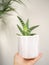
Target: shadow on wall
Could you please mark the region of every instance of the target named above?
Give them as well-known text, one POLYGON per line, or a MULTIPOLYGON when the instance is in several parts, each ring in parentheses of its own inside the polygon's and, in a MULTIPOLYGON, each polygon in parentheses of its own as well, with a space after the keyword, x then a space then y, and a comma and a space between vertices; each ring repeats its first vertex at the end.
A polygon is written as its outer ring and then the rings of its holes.
POLYGON ((0 32, 5 30, 7 27, 7 23, 5 22, 1 19, 0 20, 0 32))
POLYGON ((16 52, 16 49, 17 49, 17 40, 16 40, 17 38, 16 38, 16 32, 15 29, 16 29, 16 27, 14 27, 16 24, 11 24, 11 22, 8 22, 6 19, 5 23, 2 22, 2 20, 0 20, 0 46, 1 46, 1 54, 0 55, 1 56, 1 60, 2 62, 0 63, 0 65, 11 65, 11 64, 13 65, 12 62, 13 62, 13 57, 16 52), (11 58, 9 59, 9 58, 11 58), (6 60, 7 60, 7 61, 6 60), (1 64, 2 63, 2 64, 1 64))

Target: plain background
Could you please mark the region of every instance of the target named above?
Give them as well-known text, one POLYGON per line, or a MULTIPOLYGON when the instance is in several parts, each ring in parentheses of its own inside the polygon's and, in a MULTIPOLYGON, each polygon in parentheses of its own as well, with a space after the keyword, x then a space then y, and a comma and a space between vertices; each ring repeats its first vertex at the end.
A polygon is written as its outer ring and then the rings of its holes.
MULTIPOLYGON (((24 2, 26 5, 27 6, 17 4, 17 6, 15 2, 12 6, 14 6, 16 10, 17 10, 19 14, 18 15, 20 15, 23 19, 24 20, 26 21, 29 17, 30 22, 30 26, 33 25, 39 24, 41 26, 39 28, 35 30, 36 33, 40 35, 40 36, 39 51, 42 52, 43 56, 42 57, 35 65, 49 65, 49 0, 24 0, 24 2)), ((5 18, 6 26, 5 24, 1 22, 1 19, 0 22, 0 65, 13 65, 14 56, 17 51, 18 51, 17 46, 18 48, 16 33, 19 32, 16 25, 17 25, 18 22, 20 24, 17 18, 17 15, 16 13, 12 12, 11 13, 12 15, 11 16, 7 16, 7 15, 3 18, 5 18)))

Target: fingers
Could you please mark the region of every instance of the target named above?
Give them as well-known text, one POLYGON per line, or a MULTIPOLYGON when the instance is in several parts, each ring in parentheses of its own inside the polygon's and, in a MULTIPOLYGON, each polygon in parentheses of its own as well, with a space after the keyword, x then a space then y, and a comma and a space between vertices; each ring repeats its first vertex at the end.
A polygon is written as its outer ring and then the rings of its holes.
POLYGON ((14 59, 20 54, 17 52, 14 57, 14 59))
POLYGON ((14 60, 18 58, 19 59, 23 60, 23 57, 18 53, 16 53, 14 57, 14 60))
POLYGON ((17 52, 14 57, 14 65, 18 65, 17 64, 19 60, 19 53, 17 52))
POLYGON ((32 59, 32 63, 36 63, 42 56, 41 52, 38 57, 36 57, 33 61, 32 59))
POLYGON ((38 61, 41 57, 42 56, 41 52, 38 57, 34 59, 34 62, 38 61))
POLYGON ((16 53, 14 57, 14 64, 17 63, 15 62, 20 60, 21 62, 25 62, 24 61, 28 63, 29 65, 33 65, 34 64, 41 58, 42 54, 40 52, 39 56, 34 59, 30 59, 29 61, 29 59, 27 60, 23 58, 18 54, 20 53, 16 53))

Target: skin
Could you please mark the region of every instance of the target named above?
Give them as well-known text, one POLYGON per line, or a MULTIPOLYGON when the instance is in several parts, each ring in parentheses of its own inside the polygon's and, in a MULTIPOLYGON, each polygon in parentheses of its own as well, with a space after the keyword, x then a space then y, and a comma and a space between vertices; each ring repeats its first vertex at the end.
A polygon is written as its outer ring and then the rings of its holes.
POLYGON ((39 56, 33 59, 25 59, 20 56, 19 53, 16 53, 15 57, 14 55, 14 65, 33 65, 41 58, 42 54, 40 52, 39 56))

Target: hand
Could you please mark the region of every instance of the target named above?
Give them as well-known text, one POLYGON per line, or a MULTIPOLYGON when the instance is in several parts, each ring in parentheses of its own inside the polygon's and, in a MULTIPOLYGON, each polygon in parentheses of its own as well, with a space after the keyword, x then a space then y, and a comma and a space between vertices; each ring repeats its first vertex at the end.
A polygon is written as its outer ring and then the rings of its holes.
POLYGON ((33 59, 28 59, 28 60, 23 58, 18 54, 20 53, 16 53, 16 55, 14 57, 14 65, 33 65, 41 58, 42 54, 39 54, 39 56, 33 59))

